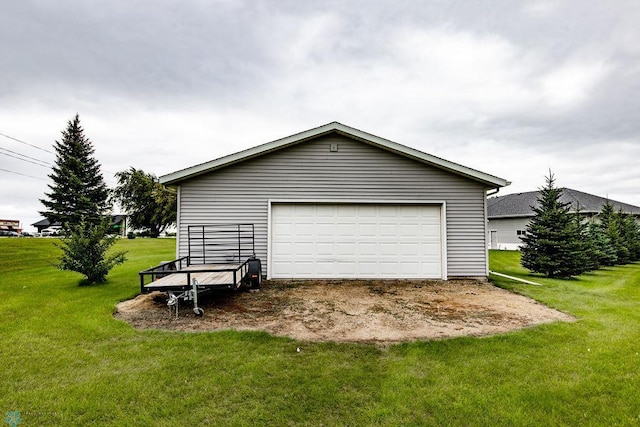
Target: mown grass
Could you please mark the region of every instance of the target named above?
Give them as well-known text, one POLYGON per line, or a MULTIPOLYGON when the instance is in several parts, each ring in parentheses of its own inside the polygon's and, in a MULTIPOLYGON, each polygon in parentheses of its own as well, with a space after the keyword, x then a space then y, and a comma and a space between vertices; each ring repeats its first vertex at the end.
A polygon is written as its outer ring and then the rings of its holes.
MULTIPOLYGON (((0 325, 1 347, 0 418, 10 411, 20 411, 24 425, 411 425, 634 425, 640 423, 640 355, 640 265, 611 268, 568 281, 532 278, 545 286, 532 286, 496 277, 497 285, 530 296, 576 316, 577 322, 549 324, 493 337, 414 342, 384 348, 362 344, 307 343, 256 332, 183 333, 163 331, 138 331, 111 317, 116 303, 138 293, 137 271, 173 257, 175 241, 159 239, 120 240, 117 248, 127 250, 129 261, 113 270, 104 286, 79 287, 80 275, 53 269, 58 252, 50 239, 0 239, 0 325)), ((492 270, 532 279, 519 267, 517 252, 491 252, 492 270)))

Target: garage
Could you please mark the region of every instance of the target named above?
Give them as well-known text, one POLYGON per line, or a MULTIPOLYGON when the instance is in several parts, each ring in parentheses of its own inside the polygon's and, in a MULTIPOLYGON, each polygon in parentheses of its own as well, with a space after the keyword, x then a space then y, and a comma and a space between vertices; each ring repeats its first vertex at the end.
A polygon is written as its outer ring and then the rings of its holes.
POLYGON ((444 261, 443 204, 355 203, 293 203, 271 202, 269 234, 269 269, 271 278, 305 279, 312 278, 332 279, 347 278, 445 278, 444 261))
POLYGON ((175 187, 177 196, 177 258, 189 255, 189 227, 207 224, 253 224, 255 228, 254 253, 262 262, 262 271, 266 278, 361 278, 366 279, 487 277, 488 271, 488 235, 486 213, 486 195, 510 183, 505 180, 336 122, 324 125, 173 172, 160 178, 161 183, 175 187))

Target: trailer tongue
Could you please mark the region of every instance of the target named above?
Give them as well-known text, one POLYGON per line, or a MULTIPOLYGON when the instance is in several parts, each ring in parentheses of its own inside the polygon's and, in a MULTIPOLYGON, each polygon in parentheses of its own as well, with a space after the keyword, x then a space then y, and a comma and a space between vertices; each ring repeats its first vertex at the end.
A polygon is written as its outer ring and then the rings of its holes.
POLYGON ((196 315, 202 316, 204 312, 198 305, 198 295, 216 290, 236 290, 242 288, 260 288, 262 281, 261 261, 255 255, 255 233, 253 224, 212 224, 187 226, 188 255, 159 265, 140 272, 140 289, 142 293, 157 291, 167 292, 169 296, 168 305, 177 309, 180 300, 193 302, 193 310, 196 315))

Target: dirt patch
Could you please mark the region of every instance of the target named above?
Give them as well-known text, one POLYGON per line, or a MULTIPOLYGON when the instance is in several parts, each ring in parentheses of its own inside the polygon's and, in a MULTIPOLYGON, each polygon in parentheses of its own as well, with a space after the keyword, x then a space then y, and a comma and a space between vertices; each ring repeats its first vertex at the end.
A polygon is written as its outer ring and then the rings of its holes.
POLYGON ((317 281, 309 282, 277 281, 265 282, 261 291, 217 293, 201 299, 200 306, 206 311, 203 317, 195 317, 188 302, 181 306, 178 317, 166 305, 167 295, 157 292, 141 295, 131 300, 118 304, 115 316, 141 329, 153 328, 183 331, 208 331, 229 329, 266 331, 274 335, 309 341, 364 342, 394 342, 462 336, 477 336, 502 333, 542 323, 575 320, 570 316, 545 306, 529 298, 498 288, 485 281, 462 280, 450 281, 364 281, 317 281))

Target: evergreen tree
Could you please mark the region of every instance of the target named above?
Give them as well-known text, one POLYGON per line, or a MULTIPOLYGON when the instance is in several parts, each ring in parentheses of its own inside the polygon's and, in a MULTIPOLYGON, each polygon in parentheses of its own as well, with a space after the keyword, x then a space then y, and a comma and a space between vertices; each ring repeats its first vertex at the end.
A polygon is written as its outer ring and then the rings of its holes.
POLYGON ((595 247, 589 238, 588 225, 581 213, 580 205, 578 205, 574 213, 571 214, 572 220, 569 227, 575 240, 575 262, 578 270, 582 272, 594 270, 599 268, 593 261, 595 257, 595 247))
POLYGON ((115 242, 116 236, 105 236, 110 226, 110 219, 105 216, 100 224, 88 224, 83 220, 78 224, 69 225, 68 232, 59 246, 63 252, 59 263, 57 267, 62 270, 74 271, 83 274, 86 278, 85 284, 105 283, 108 272, 115 266, 125 262, 125 252, 112 253, 107 257, 107 252, 115 242))
POLYGON ((629 262, 629 251, 624 242, 619 214, 614 210, 614 206, 607 200, 603 206, 599 215, 600 225, 603 231, 606 235, 610 243, 612 251, 615 252, 616 264, 625 264, 629 262))
POLYGON ((639 236, 640 232, 637 223, 632 215, 631 215, 620 210, 616 213, 615 218, 620 234, 622 246, 625 248, 624 253, 626 256, 625 263, 636 262, 640 256, 640 243, 639 236))
POLYGON ((526 268, 534 272, 542 273, 550 277, 568 277, 580 274, 587 269, 583 257, 581 244, 575 218, 569 213, 571 204, 560 202, 562 189, 556 188, 553 174, 551 172, 547 178, 547 185, 540 189, 540 195, 538 199, 539 206, 532 207, 535 215, 526 228, 527 233, 522 239, 523 243, 521 263, 526 268))
POLYGON ((51 193, 45 193, 46 199, 40 200, 47 210, 39 212, 52 223, 60 223, 65 230, 65 237, 60 247, 63 251, 57 268, 79 272, 87 277, 87 284, 104 282, 109 271, 112 267, 125 261, 124 253, 118 253, 107 256, 107 251, 115 242, 115 237, 106 237, 111 218, 107 214, 109 192, 103 180, 98 161, 93 157, 94 151, 92 144, 84 135, 78 114, 62 133, 63 139, 55 144, 56 160, 53 171, 49 176, 54 183, 49 186, 51 193))
POLYGON ((176 222, 176 194, 159 183, 154 175, 131 167, 130 169, 116 174, 118 185, 113 191, 112 196, 127 212, 130 225, 134 228, 147 230, 152 237, 156 237, 170 225, 176 222))
POLYGON ((616 252, 612 245, 608 236, 602 228, 601 225, 594 221, 589 223, 588 228, 587 238, 591 247, 590 256, 591 254, 591 269, 598 269, 604 266, 612 266, 616 264, 617 260, 616 252))
POLYGON ((65 228, 81 223, 83 220, 90 224, 100 224, 109 207, 108 200, 109 193, 103 178, 98 161, 93 157, 94 149, 90 140, 86 138, 77 113, 73 120, 69 121, 66 130, 62 131, 62 140, 55 143, 56 160, 52 172, 49 176, 54 183, 48 185, 50 192, 45 194, 46 198, 40 200, 46 209, 40 212, 51 224, 59 223, 65 228))

